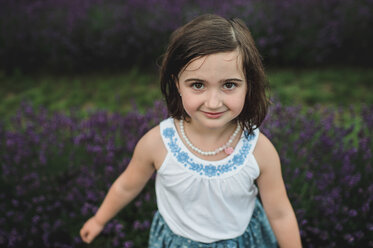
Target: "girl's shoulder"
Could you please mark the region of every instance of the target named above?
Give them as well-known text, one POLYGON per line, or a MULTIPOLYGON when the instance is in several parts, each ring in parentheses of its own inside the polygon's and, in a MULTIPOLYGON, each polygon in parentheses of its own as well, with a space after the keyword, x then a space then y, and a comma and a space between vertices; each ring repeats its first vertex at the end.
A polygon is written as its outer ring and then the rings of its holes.
POLYGON ((279 156, 276 150, 276 149, 272 143, 263 133, 259 132, 259 136, 256 144, 253 153, 258 164, 261 172, 269 165, 280 162, 279 161, 279 156))
POLYGON ((138 142, 136 150, 143 156, 147 156, 152 162, 156 169, 160 166, 164 159, 167 153, 167 151, 163 143, 163 142, 160 131, 160 125, 157 125, 151 129, 146 133, 144 135, 138 142))
POLYGON ((153 151, 155 149, 162 143, 162 139, 160 133, 160 127, 161 126, 157 125, 145 133, 138 142, 138 144, 137 145, 140 152, 148 153, 153 151))

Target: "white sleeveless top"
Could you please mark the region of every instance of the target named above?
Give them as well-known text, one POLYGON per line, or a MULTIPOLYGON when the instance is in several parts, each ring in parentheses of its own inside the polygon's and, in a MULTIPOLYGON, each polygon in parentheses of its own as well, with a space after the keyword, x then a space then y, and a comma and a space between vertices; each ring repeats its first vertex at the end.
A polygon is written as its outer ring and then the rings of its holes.
POLYGON ((246 138, 243 133, 233 153, 220 161, 207 161, 198 157, 188 150, 177 133, 174 120, 170 118, 160 122, 161 135, 168 152, 163 163, 157 172, 156 179, 156 191, 158 210, 171 230, 176 234, 195 241, 209 243, 221 240, 234 238, 243 234, 249 223, 253 212, 258 191, 254 183, 260 172, 257 162, 252 153, 259 135, 259 130, 255 129, 253 134, 246 138))

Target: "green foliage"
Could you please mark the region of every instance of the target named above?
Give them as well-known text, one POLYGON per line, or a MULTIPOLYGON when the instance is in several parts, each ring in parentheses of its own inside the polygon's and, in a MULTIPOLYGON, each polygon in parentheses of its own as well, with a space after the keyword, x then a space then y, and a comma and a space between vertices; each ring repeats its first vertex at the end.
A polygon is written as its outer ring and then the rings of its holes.
MULTIPOLYGON (((81 115, 85 116, 87 112, 102 109, 112 112, 125 113, 132 109, 134 102, 141 112, 152 105, 154 101, 162 98, 156 73, 148 72, 143 72, 136 68, 122 73, 107 73, 79 75, 64 75, 60 76, 52 75, 27 76, 18 71, 11 76, 0 75, 0 116, 6 120, 18 107, 22 100, 28 100, 37 106, 42 105, 53 111, 67 111, 72 108, 77 108, 81 115)), ((373 105, 373 98, 370 93, 373 89, 373 70, 357 68, 329 68, 325 69, 268 69, 268 76, 272 95, 277 97, 281 102, 287 105, 299 104, 309 106, 317 104, 345 106, 352 105, 359 106, 364 103, 373 105)))
POLYGON ((161 94, 158 85, 157 76, 153 73, 143 73, 135 69, 119 74, 103 74, 77 75, 73 76, 67 75, 58 76, 48 75, 42 75, 33 77, 20 74, 15 74, 9 77, 0 74, 0 115, 5 119, 12 115, 23 99, 31 102, 37 106, 46 106, 47 110, 58 111, 68 111, 73 108, 79 108, 78 110, 82 116, 86 116, 87 112, 104 109, 113 112, 125 113, 132 109, 134 102, 138 105, 139 110, 143 111, 152 105, 155 99, 161 99, 161 94))
POLYGON ((291 69, 273 69, 268 72, 272 93, 278 97, 282 103, 289 105, 299 104, 308 106, 317 104, 345 106, 354 105, 359 106, 362 104, 373 104, 373 98, 371 94, 373 88, 373 70, 358 68, 327 68, 325 69, 301 69, 297 70, 291 69))

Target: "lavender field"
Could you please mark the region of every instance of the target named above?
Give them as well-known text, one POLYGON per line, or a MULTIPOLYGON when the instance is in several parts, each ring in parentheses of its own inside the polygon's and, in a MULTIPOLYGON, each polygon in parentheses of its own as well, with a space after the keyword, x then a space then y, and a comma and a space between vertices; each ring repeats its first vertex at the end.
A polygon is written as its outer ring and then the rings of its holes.
POLYGON ((120 70, 125 67, 130 67, 134 64, 154 68, 158 57, 163 53, 170 34, 175 28, 203 13, 214 13, 227 17, 238 17, 244 20, 251 30, 258 47, 266 63, 278 66, 299 66, 344 65, 373 66, 372 54, 373 34, 371 30, 373 23, 373 0, 265 0, 233 0, 229 1, 217 0, 194 0, 190 1, 158 0, 42 0, 26 1, 0 0, 0 68, 10 73, 16 70, 31 72, 47 70, 51 71, 87 71, 107 68, 120 70))
MULTIPOLYGON (((153 108, 143 114, 132 112, 125 115, 105 112, 94 112, 84 119, 77 117, 73 110, 68 114, 48 111, 40 107, 36 108, 24 102, 13 118, 10 127, 5 128, 4 124, 0 125, 0 159, 1 163, 0 200, 0 210, 3 214, 0 218, 0 247, 86 247, 81 241, 78 235, 82 223, 96 211, 111 183, 126 167, 137 140, 150 128, 167 116, 163 103, 156 102, 153 108)), ((373 181, 372 157, 373 139, 373 106, 365 106, 359 111, 349 108, 325 108, 318 106, 311 108, 284 106, 278 103, 272 106, 270 113, 260 129, 272 140, 281 157, 284 179, 299 222, 304 247, 373 247, 373 181)), ((90 247, 146 247, 150 222, 155 209, 154 179, 152 179, 141 194, 113 220, 106 227, 104 231, 90 247)))
POLYGON ((373 247, 373 99, 371 95, 373 75, 371 69, 373 65, 373 0, 191 0, 0 0, 0 247, 70 248, 89 247, 101 248, 112 247, 146 247, 151 222, 156 206, 153 177, 139 196, 106 226, 102 234, 89 246, 82 243, 78 233, 82 224, 95 213, 112 183, 128 165, 136 143, 145 132, 168 116, 161 98, 156 73, 161 56, 165 49, 169 36, 174 29, 200 14, 215 13, 228 18, 237 17, 243 19, 250 29, 269 72, 269 81, 276 97, 268 115, 260 129, 274 144, 281 158, 283 177, 298 220, 304 248, 354 247, 363 248, 373 247), (131 103, 140 105, 139 109, 133 107, 131 103))

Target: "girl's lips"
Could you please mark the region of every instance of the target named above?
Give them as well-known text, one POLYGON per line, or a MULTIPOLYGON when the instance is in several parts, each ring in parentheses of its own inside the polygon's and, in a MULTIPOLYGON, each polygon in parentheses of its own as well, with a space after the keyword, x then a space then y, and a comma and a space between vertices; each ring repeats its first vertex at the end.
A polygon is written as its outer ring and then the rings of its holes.
POLYGON ((201 111, 209 118, 218 118, 223 115, 224 112, 209 112, 201 111))

